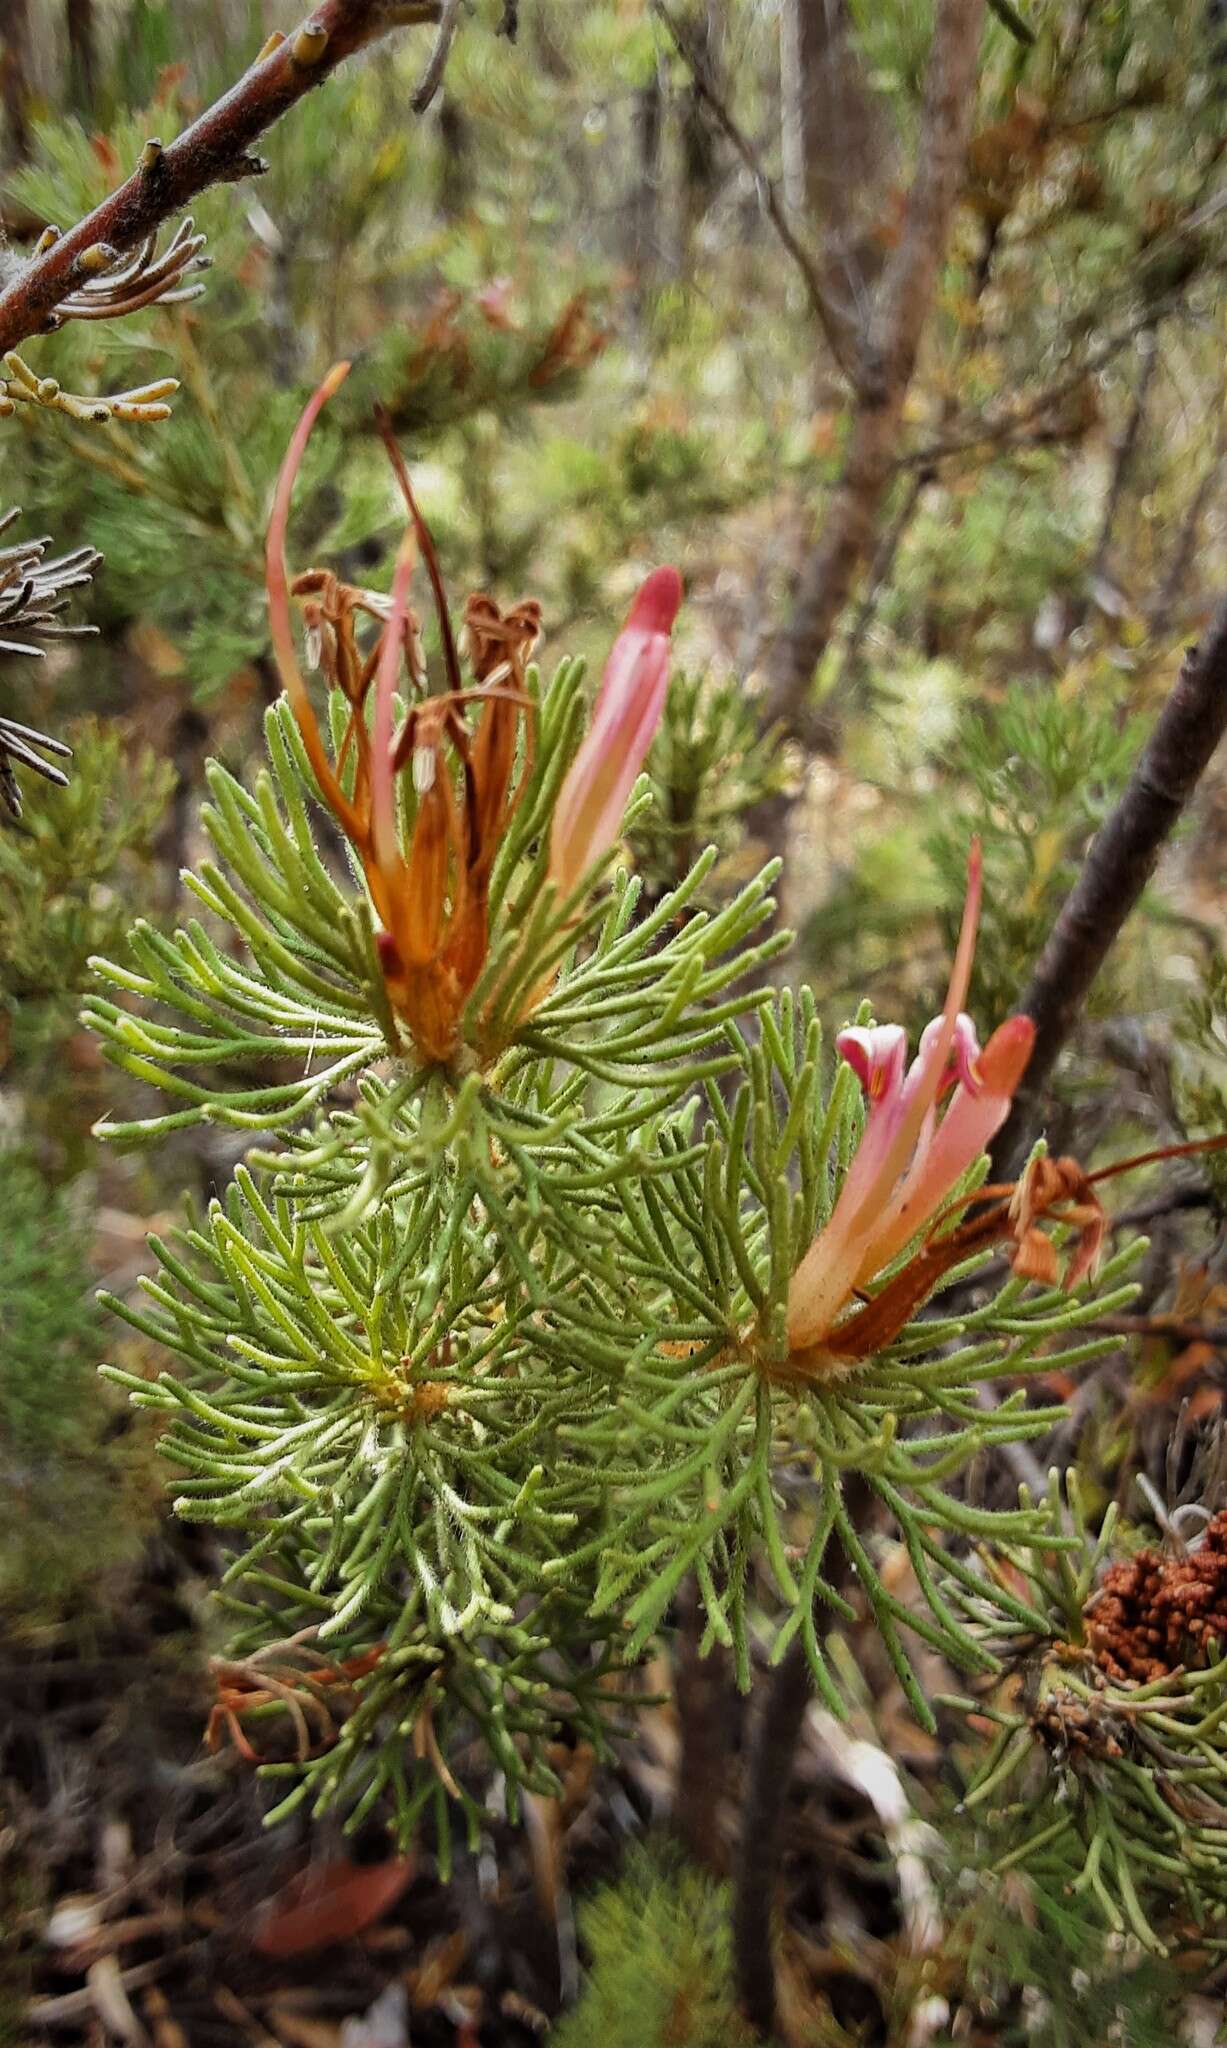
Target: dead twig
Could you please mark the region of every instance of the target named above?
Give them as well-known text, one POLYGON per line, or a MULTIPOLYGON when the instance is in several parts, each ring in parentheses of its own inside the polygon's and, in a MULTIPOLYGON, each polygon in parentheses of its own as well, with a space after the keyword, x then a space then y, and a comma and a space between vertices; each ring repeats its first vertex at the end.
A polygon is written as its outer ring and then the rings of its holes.
POLYGON ((1208 1324, 1158 1313, 1151 1315, 1113 1315, 1097 1318, 1085 1325, 1089 1329, 1115 1335, 1165 1340, 1183 1345, 1203 1343, 1217 1349, 1227 1348, 1227 1324, 1208 1324))
POLYGON ((810 303, 835 360, 855 389, 861 388, 861 366, 850 349, 849 334, 852 311, 836 305, 823 276, 820 261, 794 229, 776 183, 764 167, 760 155, 731 112, 712 75, 709 58, 687 26, 679 20, 667 0, 652 0, 652 9, 666 29, 691 72, 696 96, 707 108, 753 178, 764 213, 803 280, 810 303))
POLYGON ((802 569, 790 621, 770 650, 770 685, 762 705, 763 725, 781 724, 789 735, 805 738, 812 721, 809 700, 813 678, 847 602, 874 549, 882 501, 897 464, 904 409, 963 179, 966 148, 976 97, 976 71, 985 0, 943 0, 937 12, 928 67, 916 173, 908 197, 901 237, 875 297, 842 471, 830 498, 820 538, 802 569))
POLYGON ((459 22, 460 0, 444 0, 435 43, 423 75, 410 100, 411 110, 420 116, 429 108, 441 86, 452 45, 459 22))
POLYGON ((942 434, 898 456, 898 468, 926 468, 975 451, 1006 447, 1024 448, 1069 438, 1082 431, 1081 418, 1075 404, 1094 379, 1142 334, 1176 311, 1186 294, 1190 280, 1184 279, 1162 298, 1154 299, 1088 351, 1076 366, 1028 398, 1003 407, 998 413, 953 422, 942 434))
MULTIPOLYGON (((27 2007, 26 2017, 31 2026, 37 2029, 68 2025, 95 2015, 97 2010, 94 1989, 89 1987, 69 1993, 35 2000, 27 2007)), ((119 1981, 121 1991, 126 1992, 154 1982, 191 1954, 199 1951, 201 1944, 193 1944, 190 1949, 170 1952, 122 1972, 119 1981)))

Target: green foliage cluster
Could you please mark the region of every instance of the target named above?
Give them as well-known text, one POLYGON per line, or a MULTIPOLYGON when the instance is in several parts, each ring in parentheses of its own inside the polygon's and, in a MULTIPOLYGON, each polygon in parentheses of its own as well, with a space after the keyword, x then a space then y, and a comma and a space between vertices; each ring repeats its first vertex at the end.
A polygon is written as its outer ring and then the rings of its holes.
MULTIPOLYGON (((1019 962, 1036 961, 1093 838, 1122 790, 1142 742, 1142 720, 1117 716, 1110 699, 1073 690, 1050 692, 1015 684, 999 703, 967 717, 952 752, 951 768, 965 794, 956 807, 947 794, 932 805, 927 845, 944 903, 956 902, 968 838, 979 837, 985 854, 985 902, 972 985, 972 1005, 979 1015, 1002 1017, 1017 1003, 1019 962)), ((1094 998, 1100 1013, 1112 1013, 1120 1004, 1120 981, 1109 976, 1098 985, 1094 998)), ((955 929, 945 913, 943 936, 952 941, 955 929)))
MULTIPOLYGON (((1189 1990, 1189 1973, 1179 1963, 1108 1930, 1057 1872, 1040 1876, 1014 1865, 1003 1878, 998 1867, 1022 1844, 1035 1823, 1051 1822, 1059 1809, 1040 1798, 1026 1818, 974 1835, 965 1817, 953 1812, 942 1815, 943 1848, 935 1867, 945 1924, 940 1952, 943 1971, 957 1976, 960 2023, 987 2027, 1003 2048, 1081 2048, 1086 2042, 1113 2043, 1115 2048, 1166 2048, 1179 2037, 1189 1990)), ((934 2038, 944 2048, 960 2037, 943 2029, 934 2038)))
POLYGON ((8 1508, 0 1525, 0 1609, 7 1629, 18 1632, 72 1616, 79 1620, 103 1599, 107 1576, 134 1558, 148 1523, 154 1496, 147 1463, 113 1427, 107 1403, 99 1401, 95 1370, 102 1337, 89 1262, 89 1236, 70 1195, 53 1190, 29 1156, 7 1150, 0 1153, 0 1468, 8 1508))
POLYGON ((33 779, 24 794, 23 819, 0 836, 0 998, 13 1054, 20 1059, 48 1049, 70 1028, 87 982, 89 957, 116 944, 131 920, 133 905, 147 889, 152 842, 170 795, 173 771, 148 748, 134 747, 118 732, 83 721, 68 732, 74 754, 72 778, 62 791, 33 779))
MULTIPOLYGON (((153 1384, 113 1371, 141 1403, 171 1416, 163 1447, 184 1471, 179 1509, 226 1525, 241 1542, 226 1578, 241 1651, 269 1656, 304 1630, 344 1666, 379 1654, 355 1679, 356 1710, 322 1753, 269 1762, 295 1782, 282 1806, 342 1804, 352 1826, 378 1803, 406 1840, 424 1803, 459 1799, 474 1829, 481 1810, 461 1780, 475 1725, 515 1789, 552 1783, 549 1745, 564 1728, 599 1744, 630 1704, 625 1682, 693 1570, 706 1608, 706 1643, 725 1643, 748 1685, 751 1633, 768 1603, 777 1658, 798 1634, 822 1693, 837 1707, 819 1617, 848 1605, 823 1573, 831 1536, 849 1553, 914 1711, 932 1723, 900 1634, 910 1629, 957 1661, 993 1668, 940 1589, 939 1573, 980 1586, 941 1537, 1027 1540, 1045 1528, 1041 1511, 983 1512, 945 1488, 984 1447, 1044 1432, 1056 1416, 1013 1392, 990 1414, 975 1399, 981 1380, 1077 1364, 1106 1347, 1079 1325, 1129 1297, 1130 1246, 1106 1264, 1100 1301, 1011 1283, 975 1312, 910 1325, 865 1360, 822 1376, 791 1372, 786 1310, 791 1277, 830 1208, 862 1127, 850 1070, 829 1081, 814 1004, 752 986, 786 935, 758 941, 771 869, 715 911, 696 908, 714 848, 646 914, 625 871, 579 915, 542 886, 554 792, 577 739, 579 669, 565 663, 540 699, 531 783, 491 877, 492 947, 451 1066, 415 1065, 384 999, 368 902, 331 878, 312 841, 312 781, 286 706, 267 719, 270 767, 250 790, 214 767, 206 823, 220 857, 190 879, 193 893, 243 940, 238 954, 197 921, 168 937, 138 925, 129 966, 98 963, 120 1000, 87 999, 108 1059, 171 1096, 167 1112, 106 1129, 130 1144, 206 1119, 283 1137, 279 1150, 256 1149, 226 1194, 173 1245, 158 1241, 152 1312, 112 1304, 181 1363, 153 1384), (925 1606, 911 1609, 888 1587, 844 1505, 848 1474, 877 1493, 903 1532, 925 1606), (515 992, 526 974, 544 981, 526 1010, 515 992)), ((1038 1617, 1002 1592, 1020 1626, 1038 1617)))
MULTIPOLYGON (((1032 683, 1015 683, 996 701, 968 710, 951 733, 941 729, 903 818, 866 847, 806 926, 805 941, 821 988, 842 992, 867 980, 900 981, 899 1000, 917 1031, 940 1005, 939 964, 949 957, 969 840, 979 838, 984 854, 984 901, 971 989, 971 1008, 978 1017, 1001 1018, 1019 1003, 1021 968, 1037 958, 1089 845, 1127 780, 1141 740, 1141 719, 1121 715, 1103 692, 1053 691, 1032 683), (938 941, 926 949, 916 943, 916 929, 933 919, 938 941)), ((1118 967, 1098 984, 1093 1000, 1100 1015, 1120 1010, 1129 981, 1128 969, 1118 967)))
POLYGON ((628 841, 637 866, 653 885, 667 886, 686 874, 705 847, 712 845, 723 860, 716 881, 732 867, 744 836, 746 816, 785 784, 788 773, 779 732, 760 730, 757 706, 735 679, 679 673, 672 677, 662 723, 646 763, 654 800, 641 813, 628 841))
POLYGON ((738 2014, 734 1998, 727 1898, 723 1890, 702 1872, 660 1852, 635 1851, 621 1875, 579 1907, 579 1935, 588 1955, 588 1972, 578 2005, 558 2022, 550 2037, 556 2048, 748 2048, 760 2039, 738 2014))

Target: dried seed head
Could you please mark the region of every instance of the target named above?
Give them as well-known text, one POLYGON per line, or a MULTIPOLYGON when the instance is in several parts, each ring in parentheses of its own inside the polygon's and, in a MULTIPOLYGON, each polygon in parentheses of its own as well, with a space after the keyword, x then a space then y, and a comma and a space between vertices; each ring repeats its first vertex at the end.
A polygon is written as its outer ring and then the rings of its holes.
POLYGON ((1099 1667, 1116 1682, 1148 1683, 1185 1667, 1205 1667, 1213 1644, 1227 1648, 1227 1512, 1220 1512, 1209 1522, 1200 1543, 1183 1556, 1169 1556, 1150 1548, 1110 1566, 1086 1610, 1088 1641, 1099 1667))

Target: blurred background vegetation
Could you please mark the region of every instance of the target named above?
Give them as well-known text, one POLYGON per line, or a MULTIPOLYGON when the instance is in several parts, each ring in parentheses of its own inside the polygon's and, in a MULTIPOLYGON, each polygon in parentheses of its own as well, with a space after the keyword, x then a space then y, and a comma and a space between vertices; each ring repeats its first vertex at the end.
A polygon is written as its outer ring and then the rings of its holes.
MULTIPOLYGON (((689 593, 676 641, 683 667, 651 765, 658 800, 629 852, 658 892, 711 839, 720 891, 782 845, 795 961, 836 1028, 863 998, 916 1028, 940 1002, 971 834, 985 844, 986 906, 971 1007, 984 1026, 1013 1006, 1096 828, 1120 791, 1184 652, 1227 585, 1227 29, 1215 0, 1031 0, 1026 31, 988 15, 967 171, 867 571, 814 671, 808 736, 763 717, 771 653, 838 482, 854 410, 796 262, 762 207, 766 184, 852 314, 899 245, 934 14, 928 0, 673 0, 685 51, 645 0, 522 0, 514 42, 486 0, 465 14, 439 98, 420 121, 408 113, 424 32, 388 40, 306 99, 267 140, 268 175, 208 192, 194 211, 214 261, 203 298, 115 323, 75 323, 27 348, 38 371, 82 392, 179 376, 172 423, 86 426, 27 407, 0 423, 2 498, 62 549, 92 543, 106 559, 72 614, 99 631, 0 670, 0 711, 66 735, 77 756, 67 791, 35 785, 0 847, 0 1658, 12 1708, 0 1740, 0 1903, 13 1929, 13 2013, 34 1967, 49 1997, 44 1935, 60 1896, 130 1884, 147 1914, 173 1910, 194 1963, 243 1885, 277 1881, 251 1786, 197 1751, 211 1640, 190 1539, 166 1526, 145 1437, 102 1398, 92 1367, 124 1346, 91 1305, 97 1280, 123 1292, 147 1266, 144 1232, 223 1181, 240 1152, 233 1133, 190 1133, 154 1158, 99 1154, 88 1133, 115 1097, 75 1019, 92 952, 114 953, 133 916, 174 922, 208 754, 244 768, 273 688, 260 562, 273 478, 305 393, 339 354, 357 366, 312 442, 296 513, 299 551, 386 589, 399 519, 370 417, 382 397, 405 449, 456 605, 471 588, 543 602, 547 656, 599 652, 647 565, 677 560, 689 593), (142 1798, 151 1797, 181 1873, 151 1906, 142 1798)), ((592 1988, 557 2035, 568 2046, 618 2040, 628 1926, 652 1921, 679 1983, 650 1991, 627 2043, 734 2043, 717 1922, 670 1871, 642 1865, 574 1931, 568 1889, 612 1879, 624 1837, 663 1810, 676 1732, 663 1709, 657 1751, 603 1791, 578 1778, 562 1819, 539 1819, 523 1870, 499 1833, 459 1910, 414 1878, 412 2041, 525 2042, 576 1989, 577 1956, 596 1958, 592 1988), (470 2033, 456 1983, 485 1992, 470 2033)), ((169 141, 295 13, 277 0, 4 0, 2 262, 17 264, 49 221, 65 227, 114 187, 152 133, 169 141)), ((1221 1126, 1227 1115, 1226 780, 1219 765, 1121 944, 1055 1080, 1050 1124, 1062 1149, 1165 1143, 1221 1126)), ((1079 1395, 1061 1455, 1081 1462, 1090 1489, 1126 1500, 1139 1473, 1163 1490, 1176 1421, 1217 1429, 1223 1392, 1223 1169, 1130 1190, 1159 1204, 1143 1311, 1217 1329, 1217 1341, 1122 1333, 1121 1352, 1079 1395)), ((916 2006, 897 1886, 884 1903, 873 1812, 837 1800, 811 1854, 837 1853, 850 1904, 824 1954, 795 1930, 799 2040, 912 2042, 916 2006)), ((1080 1937, 968 1922, 951 1907, 938 1989, 973 2040, 1089 2038, 1067 1962, 1080 1937)), ((313 2034, 231 1992, 182 2036, 150 1993, 130 2039, 341 2041, 338 2016, 376 2005, 386 1973, 371 1947, 335 1970, 313 2034)), ((1120 1974, 1121 2041, 1160 2039, 1187 1987, 1147 1968, 1120 1974)), ((86 1917, 53 1947, 65 1984, 115 1958, 86 1917)), ((935 1815, 950 1789, 913 1730, 903 1753, 935 1815)), ((94 1996, 53 2037, 106 2039, 94 1996)))

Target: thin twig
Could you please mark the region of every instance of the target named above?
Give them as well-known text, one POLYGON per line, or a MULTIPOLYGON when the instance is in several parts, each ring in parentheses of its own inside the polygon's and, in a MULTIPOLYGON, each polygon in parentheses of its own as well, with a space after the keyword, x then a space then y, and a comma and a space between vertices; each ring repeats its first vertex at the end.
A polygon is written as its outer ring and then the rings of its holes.
POLYGON ((850 595, 875 545, 879 508, 898 460, 904 406, 937 284, 964 175, 966 145, 976 98, 976 72, 985 0, 943 0, 937 11, 927 72, 917 169, 909 195, 901 238, 877 291, 864 357, 865 367, 848 437, 842 472, 828 505, 821 536, 802 570, 790 621, 774 642, 770 658, 771 683, 762 704, 763 723, 780 723, 791 736, 805 737, 813 677, 850 595))
POLYGON ((1137 346, 1143 353, 1143 361, 1127 423, 1115 449, 1109 486, 1105 500, 1098 539, 1090 567, 1088 581, 1092 587, 1107 571, 1116 521, 1135 463, 1152 386, 1159 363, 1158 330, 1144 328, 1137 338, 1137 346))
POLYGON ((859 388, 861 368, 850 351, 848 338, 850 311, 837 306, 824 279, 819 259, 794 230, 777 185, 765 169, 758 151, 735 119, 714 81, 706 53, 665 0, 652 0, 652 10, 664 25, 691 72, 696 95, 708 109, 754 179, 762 207, 781 244, 801 274, 813 310, 834 357, 854 388, 859 388))
POLYGON ((435 42, 428 63, 420 81, 411 98, 410 105, 413 112, 419 116, 427 111, 441 86, 459 20, 460 0, 444 0, 435 42))
POLYGON ((150 139, 133 174, 85 217, 22 267, 0 295, 0 355, 45 330, 61 302, 92 273, 82 259, 100 245, 119 254, 135 249, 167 218, 179 213, 209 185, 257 173, 264 164, 251 153, 254 142, 294 104, 327 77, 341 62, 395 27, 439 21, 441 0, 324 0, 293 33, 271 42, 237 83, 168 146, 150 139))
POLYGON ((1034 45, 1037 39, 1036 33, 1013 6, 1010 0, 989 0, 990 9, 1013 36, 1019 41, 1028 46, 1034 45))
MULTIPOLYGON (((1005 409, 995 418, 983 416, 960 425, 957 421, 943 434, 898 457, 898 468, 927 467, 979 449, 1004 446, 1026 447, 1069 436, 1070 430, 1062 426, 1058 410, 1064 402, 1080 393, 1086 385, 1142 333, 1176 310, 1192 279, 1185 279, 1160 301, 1150 303, 1087 353, 1079 365, 1025 401, 1005 409)), ((1206 273, 1221 266, 1208 266, 1206 273)))
POLYGON ((913 476, 891 523, 882 536, 871 563, 866 588, 857 609, 844 646, 839 672, 830 694, 832 698, 842 698, 857 671, 864 642, 876 612, 879 599, 890 578, 899 548, 917 510, 924 491, 935 480, 932 472, 921 470, 913 476))
POLYGON ((1203 1343, 1217 1349, 1227 1348, 1227 1324, 1206 1324, 1159 1313, 1154 1315, 1108 1315, 1086 1322, 1085 1328, 1115 1335, 1165 1340, 1183 1345, 1203 1343))
POLYGON ((1217 409, 1219 420, 1212 456, 1185 513, 1176 545, 1150 620, 1150 632, 1157 640, 1166 633, 1172 614, 1178 602, 1195 555, 1202 519, 1222 476, 1227 449, 1227 390, 1219 394, 1217 409))
POLYGON ((1227 601, 1223 602, 1201 646, 1190 649, 1168 699, 1121 798, 1093 842, 1076 883, 1059 914, 1019 1007, 1036 1023, 1036 1040, 1027 1074, 993 1150, 993 1178, 1007 1178, 1029 1143, 1039 1121, 1045 1085, 1099 970, 1152 873, 1163 846, 1190 799, 1227 726, 1227 601))
POLYGON ((1153 1198, 1121 1212, 1109 1219, 1109 1230, 1116 1231, 1127 1228, 1140 1228, 1148 1223, 1173 1214, 1191 1209, 1213 1207, 1216 1199, 1212 1189, 1201 1183, 1190 1183, 1176 1186, 1153 1198))

